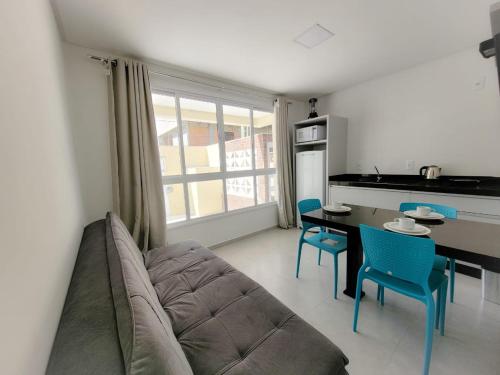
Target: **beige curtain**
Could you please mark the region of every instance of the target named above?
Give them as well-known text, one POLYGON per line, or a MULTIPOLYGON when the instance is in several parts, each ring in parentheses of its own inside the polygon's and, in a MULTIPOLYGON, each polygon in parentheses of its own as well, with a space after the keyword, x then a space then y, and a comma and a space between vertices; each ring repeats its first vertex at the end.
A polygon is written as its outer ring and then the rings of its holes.
POLYGON ((278 203, 278 211, 279 227, 289 229, 294 223, 294 195, 291 154, 290 149, 290 140, 288 126, 288 104, 285 97, 278 97, 274 104, 275 126, 275 142, 277 173, 278 203))
POLYGON ((116 63, 111 67, 109 79, 110 101, 110 133, 112 160, 113 200, 113 208, 126 225, 138 245, 143 251, 166 244, 166 219, 158 144, 150 87, 148 67, 139 62, 119 58, 116 63))

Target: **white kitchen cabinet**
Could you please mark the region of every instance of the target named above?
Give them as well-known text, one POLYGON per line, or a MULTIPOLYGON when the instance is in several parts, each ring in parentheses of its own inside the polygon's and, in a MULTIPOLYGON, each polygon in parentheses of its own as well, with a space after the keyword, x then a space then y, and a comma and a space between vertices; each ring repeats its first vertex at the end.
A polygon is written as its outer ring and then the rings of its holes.
POLYGON ((329 202, 338 201, 348 204, 361 205, 389 209, 398 210, 400 202, 425 202, 446 205, 457 208, 459 218, 467 220, 488 222, 500 224, 500 197, 495 197, 451 194, 413 191, 385 189, 354 187, 331 185, 329 191, 329 202))
POLYGON ((494 222, 500 223, 500 199, 496 197, 492 197, 465 195, 439 193, 421 192, 411 192, 411 202, 424 202, 447 205, 448 206, 454 207, 458 210, 459 218, 467 220, 494 222))
POLYGON ((387 209, 398 210, 400 202, 409 201, 410 197, 410 192, 406 191, 383 189, 379 189, 330 185, 330 198, 329 196, 330 203, 337 201, 348 204, 360 205, 387 209))

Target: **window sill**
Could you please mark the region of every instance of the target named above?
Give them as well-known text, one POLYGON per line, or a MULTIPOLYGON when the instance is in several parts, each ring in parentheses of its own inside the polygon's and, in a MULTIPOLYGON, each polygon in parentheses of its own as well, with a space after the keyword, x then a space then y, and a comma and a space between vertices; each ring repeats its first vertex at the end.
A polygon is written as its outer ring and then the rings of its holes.
POLYGON ((206 222, 208 222, 244 213, 248 213, 254 211, 274 206, 277 206, 277 202, 272 202, 268 203, 260 204, 259 205, 226 212, 207 216, 199 218, 192 219, 184 221, 167 224, 167 230, 172 229, 189 226, 206 222))

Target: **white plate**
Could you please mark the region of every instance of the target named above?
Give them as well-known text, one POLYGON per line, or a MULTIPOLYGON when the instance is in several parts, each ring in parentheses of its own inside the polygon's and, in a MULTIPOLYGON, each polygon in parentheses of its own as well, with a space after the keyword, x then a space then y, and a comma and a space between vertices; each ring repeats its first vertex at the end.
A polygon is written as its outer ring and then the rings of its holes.
POLYGON ((326 211, 338 213, 342 213, 349 212, 351 211, 351 207, 345 206, 341 206, 341 208, 337 209, 335 208, 331 205, 326 205, 322 208, 326 211))
POLYGON ((395 222, 388 222, 383 224, 384 228, 388 230, 402 234, 412 235, 419 236, 427 235, 431 233, 430 229, 422 225, 416 224, 413 230, 407 230, 402 228, 395 222))
POLYGON ((418 215, 416 210, 410 210, 408 211, 404 211, 404 214, 415 219, 422 220, 440 220, 444 218, 445 218, 445 216, 441 214, 436 212, 431 212, 428 216, 418 215))

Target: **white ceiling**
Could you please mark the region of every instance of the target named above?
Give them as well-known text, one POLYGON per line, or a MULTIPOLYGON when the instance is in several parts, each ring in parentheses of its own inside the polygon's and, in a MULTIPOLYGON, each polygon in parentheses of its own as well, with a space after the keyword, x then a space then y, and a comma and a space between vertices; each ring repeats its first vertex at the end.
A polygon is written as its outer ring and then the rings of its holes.
POLYGON ((469 48, 490 37, 489 6, 494 0, 254 0, 142 0, 53 0, 64 38, 68 41, 83 46, 165 62, 202 73, 301 98, 309 96, 329 93, 378 76, 384 75, 469 48), (306 49, 292 40, 315 23, 320 23, 336 35, 314 49, 306 49))

